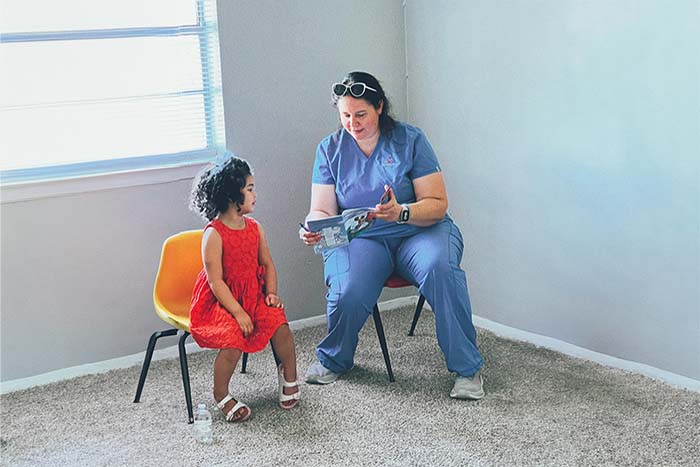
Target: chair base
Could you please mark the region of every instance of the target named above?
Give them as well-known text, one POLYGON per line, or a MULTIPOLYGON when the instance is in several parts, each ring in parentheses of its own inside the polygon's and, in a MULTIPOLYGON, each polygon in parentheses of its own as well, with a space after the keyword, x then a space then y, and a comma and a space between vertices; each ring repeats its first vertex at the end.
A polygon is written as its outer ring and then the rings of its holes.
MULTIPOLYGON (((153 353, 158 339, 175 335, 180 331, 175 328, 155 332, 150 336, 133 403, 139 403, 152 358, 153 353)), ((194 420, 188 364, 185 346, 185 342, 190 333, 184 330, 180 337, 178 345, 181 373, 188 414, 188 423, 192 424, 194 420)), ((373 318, 388 375, 389 382, 395 382, 394 374, 392 369, 384 330, 378 306, 375 304, 373 312, 373 318)), ((424 295, 420 295, 408 336, 413 336, 425 300, 424 295)), ((248 353, 243 353, 241 374, 247 372, 248 353)), ((276 366, 280 365, 280 360, 271 343, 270 344, 276 366)))
POLYGON ((386 342, 385 334, 378 306, 379 305, 375 304, 373 312, 373 317, 377 334, 384 359, 388 375, 389 382, 395 382, 395 380, 391 365, 389 354, 386 342))
POLYGON ((410 329, 407 336, 414 336, 414 332, 418 321, 422 311, 423 306, 425 301, 425 297, 421 294, 417 303, 415 310, 414 315, 410 329))
MULTIPOLYGON (((244 374, 247 372, 247 365, 249 354, 244 352, 242 356, 242 362, 241 373, 244 374)), ((281 361, 272 344, 272 342, 270 342, 270 346, 275 362, 277 368, 280 365, 281 361)))
MULTIPOLYGON (((135 396, 134 403, 139 403, 154 351, 157 340, 163 337, 172 336, 177 334, 179 330, 175 328, 154 332, 150 337, 135 396)), ((194 423, 189 373, 185 345, 185 341, 190 334, 189 332, 183 331, 178 343, 180 365, 183 385, 188 413, 188 424, 194 423)))
MULTIPOLYGON (((392 369, 383 326, 377 305, 375 304, 373 315, 375 326, 386 366, 389 380, 390 382, 394 382, 395 380, 392 369)), ((243 352, 241 373, 245 374, 247 370, 248 354, 243 352)), ((277 367, 281 362, 270 341, 270 345, 277 367)))

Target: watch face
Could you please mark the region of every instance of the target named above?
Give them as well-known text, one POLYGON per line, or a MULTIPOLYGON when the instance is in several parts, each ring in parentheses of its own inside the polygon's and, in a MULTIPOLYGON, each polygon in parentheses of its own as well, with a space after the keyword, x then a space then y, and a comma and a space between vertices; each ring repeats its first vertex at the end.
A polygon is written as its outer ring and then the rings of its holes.
POLYGON ((403 222, 407 222, 409 219, 409 212, 408 208, 404 207, 403 207, 400 213, 400 221, 403 222))

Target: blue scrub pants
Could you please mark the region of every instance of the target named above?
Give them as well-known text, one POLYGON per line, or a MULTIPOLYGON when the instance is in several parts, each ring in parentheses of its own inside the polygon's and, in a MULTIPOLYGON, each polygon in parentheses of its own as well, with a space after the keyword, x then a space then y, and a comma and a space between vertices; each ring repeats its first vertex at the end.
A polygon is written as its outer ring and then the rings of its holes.
POLYGON ((406 237, 354 238, 348 246, 334 249, 325 256, 325 279, 329 289, 327 295, 327 312, 328 334, 317 346, 317 357, 322 365, 333 372, 342 373, 351 369, 360 331, 367 319, 372 313, 387 278, 395 271, 406 279, 418 285, 419 289, 435 313, 437 340, 445 358, 448 370, 462 376, 471 376, 483 366, 483 360, 476 343, 476 332, 473 326, 465 272, 460 267, 463 251, 463 238, 458 228, 451 219, 447 218, 433 226, 419 229, 418 233, 406 237))

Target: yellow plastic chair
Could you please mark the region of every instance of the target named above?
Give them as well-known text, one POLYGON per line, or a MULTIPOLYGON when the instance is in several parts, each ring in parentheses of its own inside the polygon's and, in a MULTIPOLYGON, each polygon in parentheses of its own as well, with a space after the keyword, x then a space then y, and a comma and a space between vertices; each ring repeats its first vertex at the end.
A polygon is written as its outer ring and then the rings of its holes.
POLYGON ((179 354, 182 378, 188 413, 188 423, 193 423, 193 412, 188 367, 185 346, 185 341, 189 335, 190 323, 189 312, 191 304, 191 297, 196 279, 203 266, 201 251, 201 245, 203 230, 199 229, 180 232, 166 239, 163 245, 160 262, 154 286, 153 298, 156 314, 164 321, 174 327, 161 331, 156 331, 150 337, 134 401, 139 402, 156 343, 159 338, 174 335, 182 331, 179 341, 179 354))

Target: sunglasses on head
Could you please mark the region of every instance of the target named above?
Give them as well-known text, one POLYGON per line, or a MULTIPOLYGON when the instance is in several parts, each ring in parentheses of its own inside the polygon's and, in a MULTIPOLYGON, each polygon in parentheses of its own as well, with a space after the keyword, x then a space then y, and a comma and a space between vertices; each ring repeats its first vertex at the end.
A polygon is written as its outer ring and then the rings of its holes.
POLYGON ((342 97, 349 91, 352 96, 358 98, 364 95, 367 89, 376 93, 379 92, 375 89, 361 82, 357 82, 349 85, 342 83, 336 83, 332 85, 332 89, 333 93, 336 97, 342 97))

